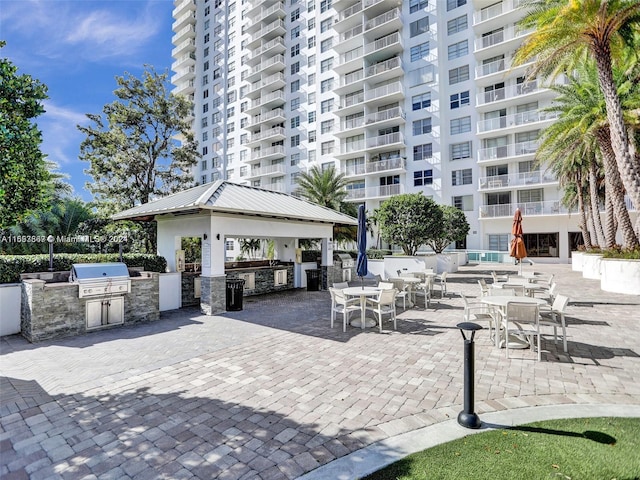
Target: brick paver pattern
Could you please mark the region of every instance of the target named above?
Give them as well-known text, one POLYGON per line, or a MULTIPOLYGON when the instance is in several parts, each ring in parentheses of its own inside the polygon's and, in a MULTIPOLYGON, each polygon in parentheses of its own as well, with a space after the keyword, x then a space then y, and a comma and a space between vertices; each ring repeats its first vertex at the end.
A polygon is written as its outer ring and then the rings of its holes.
MULTIPOLYGON (((479 296, 478 277, 490 278, 490 269, 516 271, 514 266, 490 265, 466 266, 448 277, 449 296, 426 308, 400 309, 397 332, 385 321, 385 330, 350 328, 343 334, 340 320, 332 330, 329 325, 329 292, 296 291, 267 296, 245 298, 243 311, 204 317, 195 308, 163 313, 159 322, 93 333, 69 339, 31 344, 17 335, 0 339, 0 476, 4 479, 153 479, 164 478, 293 479, 315 468, 379 440, 456 417, 463 404, 462 337, 455 324, 463 321, 461 291, 472 297, 479 296)), ((567 265, 537 265, 523 267, 548 275, 555 272, 559 292, 568 295, 568 355, 562 352, 562 342, 554 343, 551 328, 545 331, 541 363, 531 350, 512 351, 511 360, 489 340, 487 330, 479 331, 476 341, 476 413, 530 406, 561 404, 640 404, 640 297, 601 292, 598 280, 586 280, 567 265)))

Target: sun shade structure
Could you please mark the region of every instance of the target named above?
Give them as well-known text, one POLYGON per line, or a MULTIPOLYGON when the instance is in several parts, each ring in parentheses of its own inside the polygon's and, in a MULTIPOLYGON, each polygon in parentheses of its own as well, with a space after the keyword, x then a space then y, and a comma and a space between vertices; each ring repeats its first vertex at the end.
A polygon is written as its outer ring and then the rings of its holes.
POLYGON ((180 215, 201 213, 206 211, 237 214, 336 224, 357 225, 357 220, 352 217, 307 201, 292 196, 287 194, 233 183, 226 181, 216 181, 216 182, 200 185, 184 191, 164 197, 113 215, 113 220, 124 220, 151 221, 155 216, 169 214, 180 215))
POLYGON ((357 274, 361 279, 362 286, 364 287, 363 279, 368 273, 368 262, 366 250, 367 250, 367 241, 366 216, 365 205, 360 205, 358 209, 358 219, 357 242, 357 247, 358 251, 357 255, 356 268, 357 274))
POLYGON ((516 258, 520 265, 520 273, 522 273, 522 264, 521 260, 527 256, 527 254, 523 239, 522 216, 520 209, 517 208, 514 215, 512 229, 512 233, 514 236, 511 243, 510 250, 510 256, 516 258))

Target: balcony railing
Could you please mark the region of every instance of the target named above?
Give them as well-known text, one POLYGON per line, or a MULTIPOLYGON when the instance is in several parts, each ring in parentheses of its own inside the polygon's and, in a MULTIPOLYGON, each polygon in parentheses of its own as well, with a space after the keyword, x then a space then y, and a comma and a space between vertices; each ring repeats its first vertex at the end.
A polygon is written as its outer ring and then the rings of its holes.
POLYGON ((262 9, 252 17, 250 19, 253 24, 258 23, 270 15, 280 10, 284 10, 284 6, 282 2, 277 2, 269 7, 262 9))
POLYGON ((364 92, 358 92, 355 94, 346 95, 341 98, 340 108, 345 108, 364 102, 365 96, 364 92))
POLYGON ((393 170, 405 170, 405 159, 400 157, 393 158, 377 161, 364 163, 356 165, 347 166, 342 169, 342 171, 347 177, 376 173, 393 170))
POLYGON ((361 11, 363 7, 361 3, 357 3, 339 13, 339 21, 342 21, 348 18, 361 11))
POLYGON ((257 168, 252 168, 248 176, 251 177, 263 176, 277 174, 286 174, 286 169, 283 163, 278 163, 280 164, 271 165, 263 167, 257 168))
POLYGON ((539 141, 531 141, 509 144, 500 146, 481 149, 478 152, 478 161, 486 161, 510 157, 526 155, 535 153, 539 145, 539 141))
POLYGON ((364 77, 364 72, 362 69, 348 74, 343 77, 342 76, 341 86, 345 86, 361 81, 364 77))
POLYGON ((251 161, 260 159, 271 156, 276 156, 285 155, 285 150, 284 146, 278 145, 271 147, 265 148, 252 152, 250 157, 251 161))
POLYGON ((478 133, 486 132, 496 130, 543 121, 552 120, 558 118, 559 114, 558 112, 549 112, 539 111, 534 111, 524 112, 486 120, 478 122, 478 133))
POLYGON ((490 47, 511 40, 525 36, 534 30, 532 29, 526 30, 512 26, 499 31, 494 32, 491 34, 475 38, 475 49, 478 50, 490 47))
POLYGON ((254 59, 262 55, 266 51, 276 46, 281 45, 283 48, 285 45, 283 37, 277 37, 265 43, 264 43, 255 49, 251 52, 251 58, 254 59))
POLYGON ((267 130, 252 134, 250 138, 250 142, 257 142, 262 140, 266 138, 270 138, 276 136, 285 136, 285 129, 281 127, 275 127, 267 130))
POLYGON ((251 125, 249 126, 254 126, 267 121, 271 120, 278 117, 285 117, 285 112, 282 108, 278 108, 258 115, 254 115, 251 119, 251 125))
POLYGON ((280 100, 284 101, 285 97, 285 94, 283 90, 277 90, 261 97, 251 102, 251 108, 255 108, 274 100, 280 100))
POLYGON ((401 67, 402 63, 400 57, 394 57, 383 62, 372 65, 366 68, 365 77, 369 77, 397 68, 401 67))
POLYGON ((362 34, 363 30, 363 25, 361 24, 345 32, 340 35, 340 42, 344 42, 352 38, 361 34, 362 34))
POLYGON ((341 65, 352 61, 362 57, 362 56, 364 52, 364 48, 361 46, 340 55, 340 60, 339 64, 341 65))
POLYGON ((396 132, 388 134, 378 136, 376 137, 367 139, 366 144, 367 148, 372 148, 384 146, 399 143, 403 143, 404 139, 401 132, 396 132))
POLYGON ((265 61, 253 68, 249 72, 249 76, 260 72, 266 68, 277 63, 284 63, 285 60, 283 55, 277 55, 265 61))
POLYGON ((395 44, 400 44, 401 39, 398 31, 372 42, 365 45, 365 53, 369 54, 395 44))
POLYGON ((349 119, 346 119, 342 122, 341 127, 342 130, 348 130, 361 127, 365 124, 365 120, 363 115, 358 117, 353 118, 349 119))
POLYGON ((498 175, 483 177, 479 178, 479 190, 487 190, 521 186, 527 186, 539 184, 553 183, 557 183, 557 178, 552 174, 548 172, 539 170, 529 172, 498 175))
POLYGON ((396 82, 389 84, 370 90, 365 93, 365 100, 368 101, 387 96, 396 93, 400 93, 404 94, 403 86, 401 82, 396 82))
POLYGON ((250 88, 250 92, 254 92, 266 86, 278 81, 283 82, 286 80, 284 74, 280 72, 269 76, 259 81, 252 83, 250 88))
POLYGON ((389 22, 400 18, 400 11, 399 7, 389 11, 370 20, 365 23, 365 31, 367 31, 389 22))
POLYGON ((482 22, 498 16, 513 10, 519 7, 522 2, 521 0, 503 0, 502 2, 495 4, 480 10, 474 14, 474 24, 482 22))
POLYGON ((366 115, 365 123, 368 124, 376 123, 397 118, 405 118, 405 114, 403 110, 399 107, 388 109, 370 114, 366 115))
POLYGON ((278 29, 285 29, 285 21, 279 19, 260 29, 258 32, 251 36, 250 43, 254 42, 259 39, 271 32, 278 29))
POLYGON ((508 217, 513 217, 515 211, 518 207, 524 216, 556 215, 569 213, 569 210, 561 204, 559 200, 551 201, 529 202, 523 203, 514 203, 494 205, 484 205, 480 206, 479 213, 481 219, 485 218, 508 217))
POLYGON ((396 184, 394 185, 390 185, 374 187, 353 189, 348 189, 345 200, 360 200, 374 198, 384 198, 404 193, 404 184, 396 184))
POLYGON ((481 92, 476 95, 476 104, 481 105, 494 102, 517 97, 523 95, 534 93, 542 90, 538 85, 537 81, 534 81, 516 85, 511 85, 506 87, 493 90, 486 92, 481 92))

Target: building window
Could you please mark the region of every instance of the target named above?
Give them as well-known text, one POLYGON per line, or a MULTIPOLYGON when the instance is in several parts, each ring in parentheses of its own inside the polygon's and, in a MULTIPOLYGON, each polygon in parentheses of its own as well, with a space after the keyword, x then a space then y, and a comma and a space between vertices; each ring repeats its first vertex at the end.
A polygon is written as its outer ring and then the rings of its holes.
POLYGON ((300 26, 298 25, 291 29, 291 39, 298 38, 300 34, 300 26))
POLYGON ((414 186, 418 186, 433 185, 433 169, 427 170, 414 171, 414 186))
POLYGON ((312 105, 316 103, 316 93, 314 92, 309 92, 307 98, 307 103, 310 105, 312 105))
POLYGON ((558 257, 559 255, 558 251, 559 235, 558 233, 540 233, 530 234, 524 233, 523 238, 528 256, 533 257, 558 257))
POLYGON ((309 55, 307 59, 307 63, 308 67, 314 67, 316 63, 316 56, 314 53, 313 55, 309 55))
POLYGON ((471 158, 471 140, 466 142, 458 143, 450 145, 451 160, 458 160, 462 159, 471 158))
POLYGON ((316 119, 316 113, 315 111, 311 111, 309 112, 308 113, 308 123, 314 123, 316 119))
POLYGON ((297 44, 292 47, 291 48, 291 57, 293 57, 297 56, 300 52, 300 46, 301 45, 297 44))
POLYGON ((316 74, 314 73, 310 73, 312 74, 308 74, 307 79, 307 84, 309 85, 313 85, 315 84, 315 80, 316 74))
POLYGON ((298 20, 300 16, 300 10, 301 9, 297 8, 293 11, 292 11, 290 16, 291 22, 298 20))
POLYGON ((300 63, 298 62, 296 62, 291 65, 291 75, 293 75, 297 74, 300 70, 300 63))
POLYGON ((333 16, 321 21, 320 31, 322 33, 330 30, 333 24, 333 16))
MULTIPOLYGON (((203 146, 202 149, 202 154, 203 156, 208 154, 208 148, 207 146, 203 146)), ((203 161, 204 163, 204 160, 203 161)), ((205 164, 206 166, 206 163, 205 164)), ((206 167, 205 168, 206 170, 206 167)))
POLYGON ((321 113, 328 113, 332 111, 333 111, 334 101, 334 99, 327 99, 329 100, 322 101, 321 104, 321 113))
POLYGON ((292 155, 291 153, 290 162, 291 166, 296 166, 299 164, 300 160, 300 153, 293 153, 292 155))
POLYGON ((422 119, 413 122, 413 134, 414 136, 431 133, 432 129, 432 120, 430 117, 422 119))
POLYGON ((300 99, 298 98, 294 98, 296 99, 292 99, 290 103, 290 109, 293 111, 299 109, 300 105, 300 99))
POLYGON ((314 11, 315 9, 315 0, 309 0, 307 3, 307 11, 310 12, 314 11))
POLYGON ((464 169, 460 170, 454 170, 451 175, 452 179, 452 186, 467 185, 472 183, 472 169, 464 169))
POLYGON ((291 93, 296 92, 300 90, 300 80, 293 80, 295 81, 291 82, 291 93))
POLYGON ((310 38, 309 36, 307 40, 308 44, 308 48, 310 49, 314 47, 315 47, 316 43, 316 38, 315 36, 311 36, 310 38))
POLYGON ((463 211, 474 211, 473 202, 473 195, 465 195, 463 196, 456 196, 452 197, 452 205, 457 208, 463 211))
POLYGON ((307 21, 307 29, 309 30, 313 30, 315 27, 315 18, 312 18, 307 21))
POLYGON ((323 142, 321 145, 321 153, 322 155, 326 155, 333 154, 334 152, 334 143, 336 143, 332 140, 333 141, 323 142))
POLYGON ((468 117, 463 117, 450 120, 450 132, 452 135, 455 134, 466 133, 471 131, 471 116, 466 116, 468 117))
POLYGON ((308 132, 308 142, 310 143, 314 143, 316 140, 316 130, 311 130, 309 131, 308 132))
POLYGON ((320 11, 321 13, 325 12, 332 7, 332 0, 322 0, 320 4, 320 11))
POLYGON ((298 116, 294 116, 296 117, 291 118, 291 128, 296 128, 300 126, 300 117, 298 116))
POLYGON ((464 91, 450 96, 450 108, 455 109, 465 105, 470 105, 470 96, 469 91, 464 91))
POLYGON ((331 133, 333 130, 334 124, 334 120, 329 120, 321 122, 321 133, 324 134, 331 133))
POLYGON ((411 52, 411 62, 417 61, 428 56, 430 49, 429 42, 424 42, 424 43, 411 47, 410 54, 411 52))
POLYGON ((290 143, 291 147, 296 147, 300 145, 300 135, 298 134, 294 135, 290 138, 290 143))
POLYGON ((327 39, 322 41, 321 44, 320 49, 321 53, 323 53, 329 51, 333 46, 333 38, 329 38, 327 39))
POLYGON ((465 81, 469 80, 469 65, 466 65, 449 70, 449 84, 451 85, 465 81))
POLYGON ((448 60, 452 60, 468 54, 468 43, 467 39, 462 41, 458 42, 448 46, 448 60))
POLYGON ((332 70, 333 66, 333 58, 327 58, 329 59, 322 60, 321 63, 321 73, 324 73, 329 71, 332 70))
POLYGON ((208 125, 208 116, 203 116, 201 120, 201 127, 207 127, 208 125))
POLYGON ((424 9, 428 6, 428 0, 410 0, 410 13, 414 13, 417 11, 424 9))
POLYGON ((465 0, 447 0, 447 11, 449 11, 464 5, 468 2, 465 0))
POLYGON ((417 145, 413 147, 413 161, 426 160, 432 158, 433 150, 432 145, 430 142, 429 144, 417 145))
POLYGON ((488 244, 489 250, 496 251, 509 251, 509 234, 489 234, 488 237, 488 244))
POLYGON ((413 70, 409 71, 409 76, 410 86, 413 87, 418 85, 427 83, 431 83, 435 81, 435 65, 431 64, 418 69, 413 70))
POLYGON ((429 31, 429 17, 424 17, 416 21, 410 23, 410 37, 413 37, 429 31))
POLYGON ((464 15, 448 21, 447 25, 448 35, 452 35, 459 32, 468 29, 468 24, 467 15, 464 15))
POLYGON ((430 91, 422 94, 413 96, 412 99, 412 111, 429 108, 431 105, 431 98, 430 91))
POLYGON ((335 79, 332 78, 324 80, 321 83, 321 93, 330 92, 333 88, 334 80, 335 79))

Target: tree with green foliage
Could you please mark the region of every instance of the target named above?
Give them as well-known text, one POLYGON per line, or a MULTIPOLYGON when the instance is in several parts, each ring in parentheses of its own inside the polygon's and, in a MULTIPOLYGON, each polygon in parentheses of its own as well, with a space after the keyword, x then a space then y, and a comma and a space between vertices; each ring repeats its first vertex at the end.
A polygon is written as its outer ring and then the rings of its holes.
MULTIPOLYGON (((27 74, 19 75, 17 67, 6 58, 0 58, 0 229, 12 226, 26 218, 31 212, 48 207, 52 191, 51 176, 46 163, 45 156, 40 149, 42 135, 33 120, 44 112, 42 101, 48 98, 46 86, 27 74)), ((5 42, 0 41, 0 49, 4 46, 5 42)))
POLYGON ((438 205, 442 212, 442 220, 440 232, 436 237, 429 238, 426 243, 438 254, 442 252, 447 246, 453 242, 465 239, 469 232, 470 226, 463 211, 455 207, 447 205, 438 205))
MULTIPOLYGON (((87 114, 93 125, 77 127, 87 136, 80 146, 80 159, 89 162, 90 166, 85 172, 93 178, 93 182, 87 184, 87 188, 94 196, 100 214, 108 215, 184 189, 193 185, 193 179, 188 170, 196 164, 199 155, 189 121, 193 106, 185 97, 170 94, 167 73, 159 74, 152 68, 146 68, 140 80, 127 72, 124 77, 115 77, 118 87, 114 92, 117 100, 104 106, 102 114, 87 114)), ((148 234, 146 245, 148 251, 155 251, 155 243, 151 235, 152 228, 146 227, 148 234)))
POLYGON ((426 244, 430 239, 439 237, 442 228, 443 218, 443 212, 433 200, 419 193, 412 194, 402 194, 394 196, 382 203, 378 209, 376 217, 379 223, 380 232, 383 240, 387 242, 401 247, 405 255, 415 255, 419 247, 426 244))

